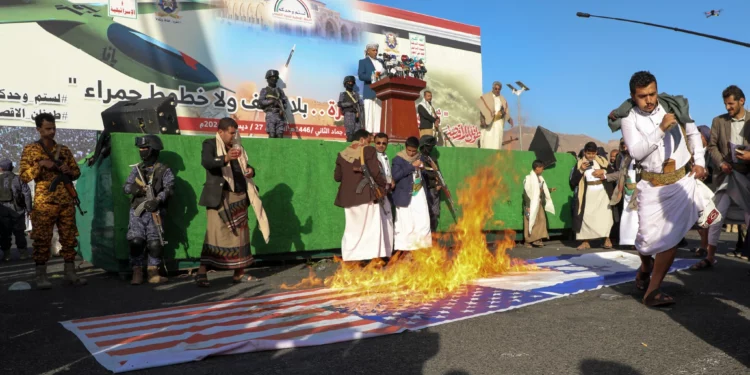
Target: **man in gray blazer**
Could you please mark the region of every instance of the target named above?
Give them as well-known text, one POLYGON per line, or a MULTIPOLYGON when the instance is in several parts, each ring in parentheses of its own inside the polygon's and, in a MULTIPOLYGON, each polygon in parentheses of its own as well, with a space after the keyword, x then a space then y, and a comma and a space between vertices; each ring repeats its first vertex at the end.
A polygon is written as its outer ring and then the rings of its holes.
MULTIPOLYGON (((734 182, 747 181, 750 164, 750 114, 744 109, 745 96, 742 90, 733 84, 724 90, 722 94, 727 113, 713 118, 710 138, 707 150, 715 166, 713 180, 715 188, 714 203, 724 219, 730 206, 733 201, 741 207, 745 205, 748 193, 740 190, 750 188, 750 186, 741 187, 739 183, 730 183, 730 176, 734 177, 734 182)), ((710 268, 716 263, 715 256, 722 224, 720 223, 709 228, 707 257, 691 267, 692 270, 700 270, 710 268)), ((745 223, 750 225, 750 213, 745 206, 745 223)))

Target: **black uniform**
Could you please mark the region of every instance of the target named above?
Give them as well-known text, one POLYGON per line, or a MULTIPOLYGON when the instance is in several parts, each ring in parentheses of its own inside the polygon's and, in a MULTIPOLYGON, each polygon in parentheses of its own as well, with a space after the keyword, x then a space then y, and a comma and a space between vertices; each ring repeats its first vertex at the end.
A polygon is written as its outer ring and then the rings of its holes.
POLYGON ((15 237, 16 245, 22 257, 26 257, 27 245, 25 233, 25 220, 26 214, 31 212, 32 206, 31 192, 27 184, 23 183, 20 178, 12 172, 13 166, 9 160, 4 160, 0 162, 0 188, 0 249, 3 252, 5 260, 9 260, 12 241, 12 237, 15 237))
POLYGON ((266 78, 269 85, 261 90, 259 97, 259 103, 265 114, 266 124, 266 130, 270 138, 282 138, 287 122, 284 114, 286 105, 288 100, 284 92, 281 88, 276 87, 279 77, 278 71, 274 70, 269 70, 266 74, 266 78))
POLYGON ((131 195, 131 205, 128 230, 126 237, 130 245, 130 262, 133 267, 143 267, 145 258, 144 248, 148 250, 148 266, 157 266, 161 263, 162 243, 162 235, 155 219, 154 214, 164 217, 166 210, 166 203, 173 191, 175 176, 168 166, 157 161, 159 152, 163 147, 160 139, 154 135, 148 135, 136 138, 136 147, 148 147, 148 151, 141 151, 142 162, 133 168, 123 188, 125 194, 131 195), (146 185, 150 186, 153 192, 153 199, 148 198, 146 185))

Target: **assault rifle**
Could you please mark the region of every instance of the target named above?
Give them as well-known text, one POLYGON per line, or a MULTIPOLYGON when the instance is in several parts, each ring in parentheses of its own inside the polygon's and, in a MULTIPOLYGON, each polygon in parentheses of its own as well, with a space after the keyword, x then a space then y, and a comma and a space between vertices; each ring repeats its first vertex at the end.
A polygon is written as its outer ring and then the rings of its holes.
POLYGON ((58 175, 53 180, 50 184, 48 191, 53 193, 61 182, 67 191, 76 207, 81 215, 85 215, 88 211, 83 211, 80 205, 81 203, 74 185, 70 177, 61 171, 59 169, 63 165, 63 161, 59 160, 59 154, 62 146, 58 146, 55 155, 52 155, 40 141, 38 142, 44 151, 55 165, 58 167, 58 175))
MULTIPOLYGON (((142 214, 145 209, 145 205, 148 201, 156 199, 153 189, 152 184, 147 184, 141 171, 137 163, 136 165, 131 165, 131 167, 135 167, 138 172, 140 180, 137 178, 135 182, 140 186, 144 188, 146 192, 146 200, 137 206, 134 211, 134 213, 138 218, 142 214)), ((164 240, 163 236, 164 232, 161 217, 158 209, 151 213, 153 221, 157 227, 157 232, 159 236, 159 240, 162 246, 163 246, 169 243, 164 240)), ((156 169, 153 171, 156 172, 156 169)))
POLYGON ((453 218, 454 218, 454 222, 457 222, 457 218, 453 201, 452 196, 444 179, 442 173, 439 169, 436 164, 430 156, 425 155, 427 160, 433 169, 436 173, 438 178, 438 182, 446 198, 446 201, 453 218))
POLYGON ((444 139, 448 141, 452 147, 455 147, 455 145, 452 141, 441 129, 439 125, 435 125, 435 129, 437 132, 439 137, 444 139))
MULTIPOLYGON (((280 99, 280 95, 278 96, 266 93, 266 98, 272 98, 277 104, 287 124, 290 124, 294 121, 290 121, 288 117, 287 116, 286 107, 286 103, 280 99)), ((277 88, 274 92, 274 93, 278 94, 277 88)))
POLYGON ((346 91, 347 94, 352 101, 354 110, 356 114, 356 118, 361 122, 362 121, 361 110, 359 100, 359 98, 354 96, 353 94, 348 91, 346 91))
POLYGON ((511 143, 515 141, 519 140, 519 138, 513 138, 512 136, 507 140, 502 142, 502 144, 503 146, 511 143))
POLYGON ((364 176, 362 180, 357 187, 356 192, 357 194, 361 194, 365 186, 369 185, 372 191, 375 196, 376 200, 379 204, 383 205, 384 203, 385 194, 380 186, 377 185, 374 179, 365 162, 364 157, 364 146, 362 146, 360 157, 361 167, 362 172, 364 176))

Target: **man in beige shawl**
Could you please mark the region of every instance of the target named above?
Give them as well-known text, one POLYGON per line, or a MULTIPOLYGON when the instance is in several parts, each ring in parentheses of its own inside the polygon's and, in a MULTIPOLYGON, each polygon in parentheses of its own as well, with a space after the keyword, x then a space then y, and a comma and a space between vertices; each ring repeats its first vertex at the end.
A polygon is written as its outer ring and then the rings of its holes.
POLYGON ((611 206, 609 204, 613 188, 606 180, 606 169, 609 164, 608 159, 597 154, 598 146, 593 142, 588 142, 584 147, 584 156, 578 161, 570 179, 570 185, 572 189, 578 188, 574 203, 573 229, 576 234, 576 239, 582 241, 581 245, 576 249, 581 250, 590 249, 589 240, 604 238, 604 249, 613 248, 609 235, 614 222, 611 206))
POLYGON ((556 188, 548 189, 546 182, 542 175, 544 168, 544 163, 539 160, 535 160, 532 164, 532 171, 525 178, 523 183, 524 187, 523 205, 524 209, 524 240, 526 247, 543 247, 542 239, 548 239, 547 223, 546 212, 555 215, 554 206, 549 192, 556 192, 556 188))
POLYGON ((483 95, 477 100, 476 105, 480 112, 480 147, 484 149, 494 149, 498 150, 502 149, 504 130, 504 126, 506 121, 513 126, 514 124, 510 114, 507 102, 503 95, 500 94, 502 87, 501 82, 495 81, 492 86, 492 91, 483 95))
POLYGON ((241 144, 238 133, 238 124, 232 118, 224 118, 219 121, 217 135, 212 139, 206 139, 202 146, 201 164, 206 170, 206 181, 200 198, 199 205, 206 207, 207 219, 207 228, 201 256, 201 263, 196 280, 199 286, 208 288, 207 267, 234 270, 233 283, 239 283, 249 281, 244 275, 244 269, 254 262, 251 252, 247 210, 251 205, 258 221, 258 226, 267 244, 270 232, 267 217, 253 180, 256 171, 248 164, 248 156, 241 144))

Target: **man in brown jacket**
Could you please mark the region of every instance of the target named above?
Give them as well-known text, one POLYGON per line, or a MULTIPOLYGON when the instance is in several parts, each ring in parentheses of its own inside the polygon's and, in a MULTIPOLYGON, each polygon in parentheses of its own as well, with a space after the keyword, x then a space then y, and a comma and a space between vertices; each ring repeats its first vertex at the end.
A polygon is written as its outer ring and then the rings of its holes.
POLYGON ((354 133, 354 142, 337 155, 334 178, 340 185, 334 205, 344 208, 346 224, 341 246, 343 261, 357 261, 390 256, 392 251, 386 238, 386 225, 384 216, 378 199, 384 191, 387 183, 385 177, 381 171, 375 148, 369 145, 370 134, 367 130, 361 129, 354 133), (379 192, 374 191, 364 169, 368 172, 379 192))
MULTIPOLYGON (((744 108, 745 96, 742 90, 734 84, 724 90, 722 94, 727 113, 718 116, 713 119, 707 151, 715 166, 713 182, 715 187, 714 204, 724 220, 733 201, 745 210, 745 223, 750 225, 750 212, 746 206, 749 202, 748 198, 747 185, 750 162, 750 116, 744 108), (744 180, 745 186, 741 186, 744 180)), ((715 256, 720 233, 722 228, 722 223, 709 227, 707 254, 706 258, 692 266, 691 270, 700 270, 710 268, 716 263, 715 256)))

